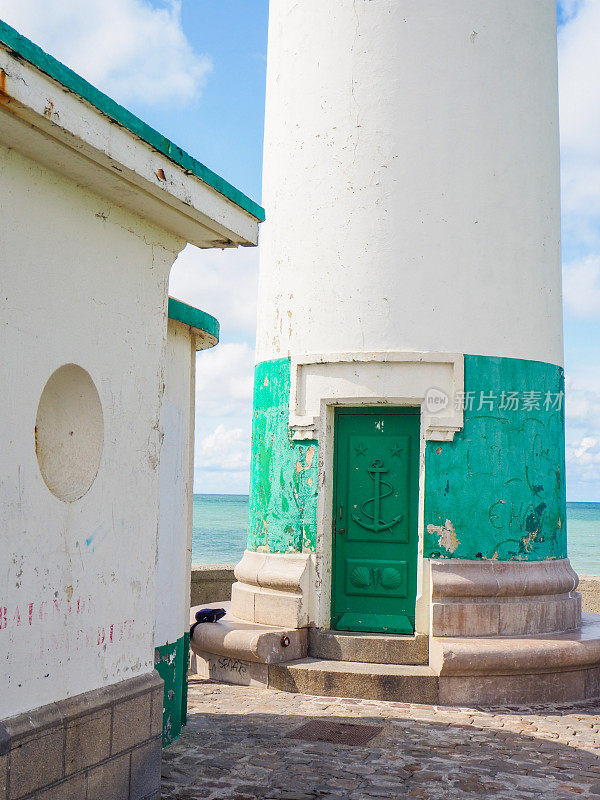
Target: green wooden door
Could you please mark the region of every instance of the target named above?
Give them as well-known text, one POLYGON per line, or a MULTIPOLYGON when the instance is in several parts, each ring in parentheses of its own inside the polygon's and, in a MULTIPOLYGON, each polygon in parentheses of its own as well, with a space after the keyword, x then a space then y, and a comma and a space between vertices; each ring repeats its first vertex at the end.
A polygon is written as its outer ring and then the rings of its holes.
POLYGON ((415 613, 418 533, 417 527, 419 466, 419 408, 353 408, 336 410, 334 475, 332 629, 343 630, 413 634, 415 613))

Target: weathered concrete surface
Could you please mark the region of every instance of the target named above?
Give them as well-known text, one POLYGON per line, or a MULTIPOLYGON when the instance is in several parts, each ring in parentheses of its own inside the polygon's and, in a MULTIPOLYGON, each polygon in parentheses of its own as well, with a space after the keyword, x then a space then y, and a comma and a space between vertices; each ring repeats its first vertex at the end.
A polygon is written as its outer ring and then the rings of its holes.
POLYGON ((362 662, 384 664, 402 664, 411 665, 428 664, 428 635, 403 636, 379 634, 363 634, 356 632, 342 632, 312 628, 309 631, 309 653, 310 657, 341 661, 362 662))
POLYGON ((578 591, 581 595, 582 599, 582 610, 589 613, 600 614, 600 576, 594 575, 580 575, 579 580, 578 591))
MULTIPOLYGON (((192 672, 196 672, 204 677, 216 677, 211 672, 203 673, 194 668, 198 660, 193 657, 198 655, 201 660, 209 660, 223 656, 228 661, 241 659, 262 664, 268 664, 305 658, 308 648, 308 632, 306 628, 276 628, 247 622, 237 619, 229 612, 231 603, 223 600, 222 604, 228 613, 216 624, 203 624, 195 627, 190 643, 192 651, 192 672)), ((190 618, 193 623, 198 607, 191 607, 190 618)), ((218 607, 220 602, 209 604, 209 607, 218 607)))
POLYGON ((190 606, 196 606, 214 602, 227 601, 231 600, 231 587, 235 580, 234 573, 234 565, 202 565, 200 566, 192 566, 191 575, 191 597, 190 606))
POLYGON ((465 798, 503 800, 563 800, 579 796, 592 800, 600 795, 600 703, 498 709, 493 711, 325 698, 193 681, 190 686, 188 726, 179 741, 164 751, 162 800, 315 800, 322 797, 342 800, 382 800, 386 798, 418 798, 425 800, 465 798), (365 746, 354 747, 324 743, 310 743, 284 737, 308 720, 331 720, 384 726, 384 731, 365 746))

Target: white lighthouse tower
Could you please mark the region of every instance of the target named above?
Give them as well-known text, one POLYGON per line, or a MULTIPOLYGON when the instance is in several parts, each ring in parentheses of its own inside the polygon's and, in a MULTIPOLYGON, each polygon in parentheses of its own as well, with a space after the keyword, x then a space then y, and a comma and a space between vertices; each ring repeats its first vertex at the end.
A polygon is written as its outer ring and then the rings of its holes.
POLYGON ((248 550, 237 569, 232 598, 232 618, 299 631, 308 630, 308 658, 277 666, 284 656, 266 656, 269 684, 311 692, 458 703, 580 698, 597 692, 599 662, 594 619, 581 628, 580 600, 566 551, 556 19, 555 0, 304 0, 276 0, 270 10, 263 198, 268 219, 262 231, 248 550))

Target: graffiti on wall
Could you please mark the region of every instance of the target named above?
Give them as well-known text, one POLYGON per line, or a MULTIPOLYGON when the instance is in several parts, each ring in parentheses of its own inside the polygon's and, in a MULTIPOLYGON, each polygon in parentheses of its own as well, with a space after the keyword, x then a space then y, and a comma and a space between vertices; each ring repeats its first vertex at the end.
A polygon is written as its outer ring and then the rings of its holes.
POLYGON ((536 560, 566 557, 566 512, 564 434, 564 403, 556 401, 564 397, 564 375, 560 367, 540 362, 466 355, 465 360, 465 392, 473 402, 464 409, 464 429, 448 443, 428 442, 426 451, 425 529, 424 556, 433 557, 536 560))

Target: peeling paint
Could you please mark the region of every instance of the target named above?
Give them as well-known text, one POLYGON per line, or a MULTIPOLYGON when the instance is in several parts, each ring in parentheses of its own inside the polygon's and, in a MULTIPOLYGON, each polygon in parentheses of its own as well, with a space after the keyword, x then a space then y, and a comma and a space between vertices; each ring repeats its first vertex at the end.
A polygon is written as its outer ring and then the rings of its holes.
POLYGON ((296 442, 292 440, 288 424, 289 414, 290 368, 289 358, 258 363, 255 375, 250 493, 248 548, 260 552, 313 552, 316 544, 317 464, 318 448, 317 442, 296 442))
POLYGON ((465 355, 465 394, 479 399, 481 393, 496 395, 497 403, 493 410, 486 408, 478 410, 477 399, 471 409, 465 409, 464 427, 451 442, 426 445, 424 556, 513 560, 537 560, 567 557, 564 435, 564 404, 558 409, 544 406, 543 399, 547 393, 556 396, 564 392, 564 375, 561 367, 537 361, 465 355), (537 392, 542 399, 538 408, 499 409, 502 392, 537 392), (461 535, 455 546, 451 535, 444 531, 449 521, 461 535))
POLYGON ((429 535, 438 537, 438 542, 439 546, 453 554, 460 544, 459 540, 451 521, 448 518, 443 526, 427 525, 427 531, 429 535))
POLYGON ((156 648, 154 658, 154 665, 164 682, 162 739, 163 747, 176 740, 180 735, 182 725, 186 725, 186 710, 187 682, 185 678, 189 656, 189 634, 186 634, 173 643, 168 643, 156 648))

